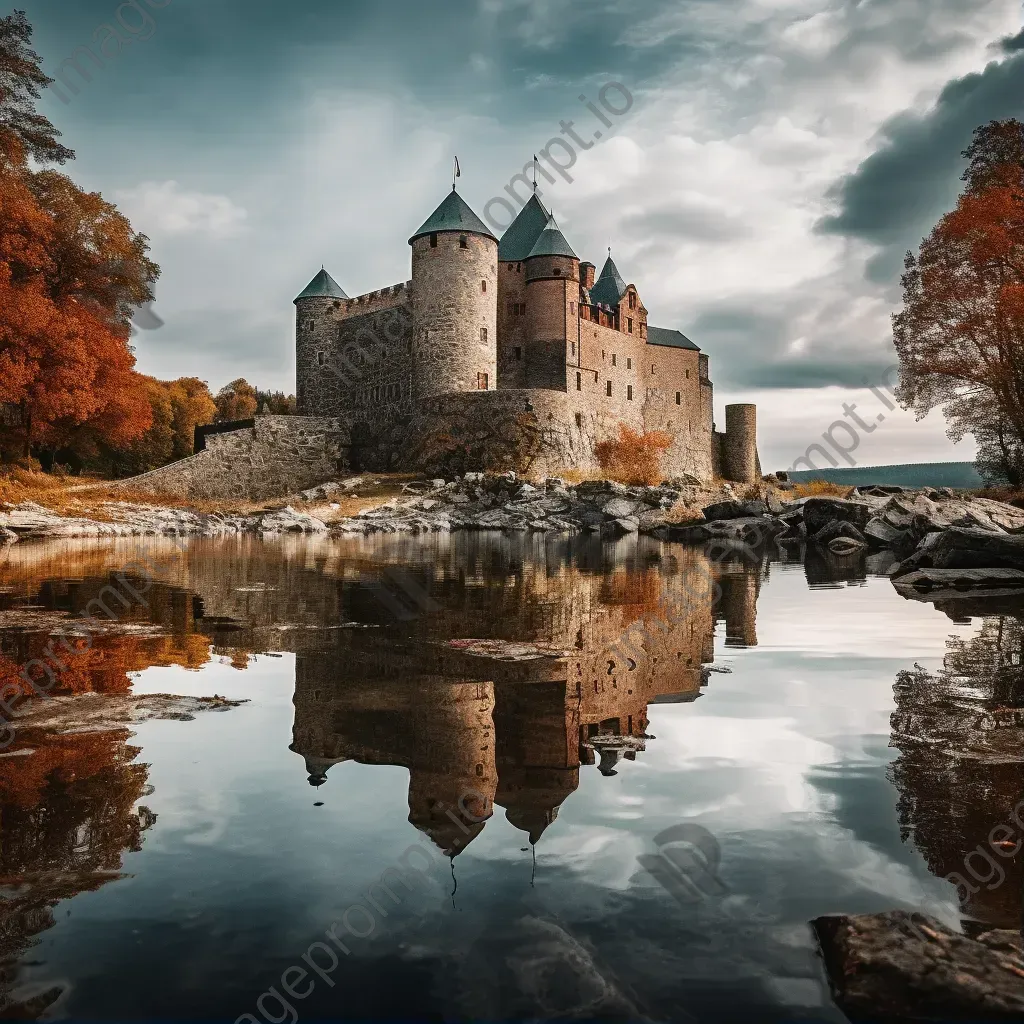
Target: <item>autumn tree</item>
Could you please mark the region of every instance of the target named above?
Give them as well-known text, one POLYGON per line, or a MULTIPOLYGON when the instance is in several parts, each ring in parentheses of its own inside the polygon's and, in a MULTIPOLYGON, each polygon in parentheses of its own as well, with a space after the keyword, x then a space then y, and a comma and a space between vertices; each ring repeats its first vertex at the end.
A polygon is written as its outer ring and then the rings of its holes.
POLYGON ((297 410, 297 404, 295 395, 286 395, 280 391, 273 392, 257 389, 256 394, 258 406, 258 411, 263 412, 264 410, 273 415, 295 415, 297 410))
POLYGON ((899 399, 921 418, 934 408, 943 408, 953 439, 969 433, 999 440, 987 449, 989 457, 1003 447, 1007 453, 1002 470, 1014 483, 1020 483, 1019 457, 1024 441, 1024 124, 1011 121, 990 123, 976 131, 972 145, 963 153, 970 163, 963 179, 968 183, 954 210, 945 215, 922 243, 918 254, 908 253, 902 278, 903 310, 893 316, 894 341, 900 360, 899 399))
POLYGON ((252 418, 259 409, 257 391, 245 379, 240 378, 223 387, 218 393, 215 399, 217 409, 216 422, 230 422, 252 418))
POLYGON ((74 157, 74 152, 59 143, 60 134, 49 120, 35 109, 42 90, 54 81, 42 72, 40 56, 30 47, 32 30, 24 11, 15 11, 0 20, 0 164, 23 166, 30 158, 42 163, 63 163, 74 157))

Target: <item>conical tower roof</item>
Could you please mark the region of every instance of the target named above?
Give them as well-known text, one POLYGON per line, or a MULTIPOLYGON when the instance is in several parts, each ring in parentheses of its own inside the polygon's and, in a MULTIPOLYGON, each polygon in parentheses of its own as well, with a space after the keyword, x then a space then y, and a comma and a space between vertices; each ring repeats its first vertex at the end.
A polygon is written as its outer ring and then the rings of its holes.
POLYGON ((594 286, 590 291, 591 301, 596 304, 602 304, 616 307, 626 290, 626 286, 610 254, 594 286))
POLYGON ((409 240, 410 244, 417 239, 430 234, 444 232, 475 233, 491 239, 497 243, 498 240, 462 198, 453 189, 418 230, 409 240))
POLYGON ((329 273, 322 267, 321 269, 294 301, 296 302, 300 299, 314 297, 322 297, 344 299, 349 298, 329 273))
POLYGON ((560 256, 578 259, 558 227, 553 215, 549 215, 544 228, 537 239, 527 258, 542 256, 560 256))
POLYGON ((520 262, 525 260, 547 224, 550 215, 535 192, 503 234, 499 246, 498 261, 509 262, 520 262))

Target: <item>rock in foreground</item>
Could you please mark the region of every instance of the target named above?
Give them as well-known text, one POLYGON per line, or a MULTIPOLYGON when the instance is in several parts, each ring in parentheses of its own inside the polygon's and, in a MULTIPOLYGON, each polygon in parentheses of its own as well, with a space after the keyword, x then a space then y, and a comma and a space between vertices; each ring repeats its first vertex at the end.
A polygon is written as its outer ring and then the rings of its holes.
POLYGON ((822 917, 812 922, 823 954, 835 1000, 851 1020, 867 1022, 1024 1021, 1024 965, 1019 933, 995 930, 981 935, 975 941, 921 915, 894 911, 874 915, 822 917))

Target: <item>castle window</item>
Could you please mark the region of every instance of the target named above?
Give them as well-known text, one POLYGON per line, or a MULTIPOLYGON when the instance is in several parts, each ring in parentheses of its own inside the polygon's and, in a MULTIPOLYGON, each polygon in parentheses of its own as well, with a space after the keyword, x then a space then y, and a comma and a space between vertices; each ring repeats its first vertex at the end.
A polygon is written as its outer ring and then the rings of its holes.
POLYGON ((675 395, 675 402, 677 405, 681 405, 681 392, 677 391, 675 395))
POLYGON ((557 268, 553 268, 553 272, 555 276, 561 276, 561 269, 556 267, 557 268))
POLYGON ((610 380, 606 382, 606 395, 610 397, 612 394, 612 383, 610 380))
POLYGON ((577 428, 582 428, 582 414, 578 412, 575 415, 575 420, 577 428))
POLYGON ((485 373, 478 373, 477 378, 477 384, 478 390, 488 390, 488 375, 485 373))
POLYGON ((634 292, 630 292, 629 297, 629 309, 634 310, 636 307, 636 295, 634 292))
POLYGON ((633 318, 627 318, 628 333, 633 333, 633 318))
POLYGON ((437 233, 430 233, 430 247, 435 248, 438 246, 438 238, 437 233))
POLYGON ((688 380, 690 376, 690 372, 688 368, 686 371, 686 377, 688 380))
POLYGON ((631 369, 631 358, 627 358, 627 369, 631 369))
POLYGON ((576 375, 576 390, 582 390, 581 383, 582 383, 581 378, 581 373, 577 372, 576 375))
POLYGON ((516 266, 516 272, 521 272, 521 263, 517 263, 516 266))
POLYGON ((633 389, 631 385, 627 385, 627 400, 632 401, 633 399, 633 389))
POLYGON ((571 344, 571 353, 574 357, 576 353, 576 343, 574 342, 572 343, 571 344))
POLYGON ((487 290, 487 281, 482 279, 481 284, 481 292, 486 294, 487 290))
POLYGON ((570 314, 572 315, 576 313, 576 306, 575 302, 570 302, 570 314))
POLYGON ((656 365, 652 364, 651 371, 652 375, 656 374, 655 373, 655 366, 656 365))
POLYGON ((613 353, 611 361, 613 366, 617 365, 617 355, 613 353))
POLYGON ((318 364, 322 367, 325 363, 325 353, 321 351, 317 353, 318 364))
POLYGON ((315 325, 315 321, 309 320, 306 325, 307 330, 313 331, 315 325))
POLYGON ((468 241, 467 236, 461 235, 459 239, 459 244, 461 249, 468 249, 468 241))
POLYGON ((522 348, 518 346, 514 350, 516 360, 521 362, 522 356, 522 348))
POLYGON ((484 345, 487 341, 488 337, 487 328, 483 326, 480 330, 480 342, 484 345))

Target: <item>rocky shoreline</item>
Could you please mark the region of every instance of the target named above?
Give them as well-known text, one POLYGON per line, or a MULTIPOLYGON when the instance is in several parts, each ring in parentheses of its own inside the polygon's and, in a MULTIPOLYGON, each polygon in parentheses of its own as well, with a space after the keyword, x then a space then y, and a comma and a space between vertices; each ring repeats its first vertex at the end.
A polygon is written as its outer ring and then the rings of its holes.
POLYGON ((788 500, 793 486, 773 477, 766 477, 755 498, 741 497, 728 482, 714 488, 688 477, 653 486, 628 486, 605 479, 572 484, 554 477, 537 484, 506 474, 467 473, 455 480, 436 479, 404 483, 398 496, 350 516, 340 516, 338 498, 353 498, 362 478, 324 484, 295 496, 292 504, 245 513, 205 513, 192 510, 116 502, 104 503, 101 518, 66 517, 29 501, 0 510, 0 544, 35 539, 148 535, 217 537, 247 534, 261 536, 296 534, 347 536, 480 530, 587 533, 610 539, 636 534, 690 544, 715 543, 751 549, 813 545, 834 560, 876 555, 875 568, 888 574, 903 595, 931 600, 944 593, 1014 593, 1024 590, 1024 508, 943 488, 911 491, 896 487, 855 488, 846 498, 814 496, 788 500))

